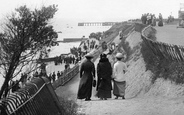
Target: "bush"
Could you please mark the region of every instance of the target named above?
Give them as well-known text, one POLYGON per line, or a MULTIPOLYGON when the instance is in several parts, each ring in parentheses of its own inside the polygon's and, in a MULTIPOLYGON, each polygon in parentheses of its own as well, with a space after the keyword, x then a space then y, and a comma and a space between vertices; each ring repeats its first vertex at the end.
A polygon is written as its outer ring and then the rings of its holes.
POLYGON ((63 109, 63 111, 62 115, 78 115, 77 112, 78 106, 76 102, 72 100, 68 100, 67 98, 59 97, 59 100, 63 109))
MULTIPOLYGON (((146 64, 146 68, 147 70, 151 70, 153 74, 152 79, 152 83, 154 83, 157 78, 169 79, 170 80, 177 84, 183 84, 184 82, 184 66, 183 68, 184 62, 180 62, 164 58, 164 57, 160 55, 154 54, 151 48, 144 42, 142 42, 141 46, 141 52, 143 57, 146 64)), ((151 39, 155 39, 155 37, 153 33, 151 33, 149 38, 151 39)))
POLYGON ((125 61, 127 61, 133 52, 133 50, 131 50, 131 46, 130 48, 129 43, 124 40, 122 40, 121 43, 120 42, 118 49, 120 53, 122 51, 119 49, 123 48, 123 50, 124 50, 126 54, 126 58, 125 61))

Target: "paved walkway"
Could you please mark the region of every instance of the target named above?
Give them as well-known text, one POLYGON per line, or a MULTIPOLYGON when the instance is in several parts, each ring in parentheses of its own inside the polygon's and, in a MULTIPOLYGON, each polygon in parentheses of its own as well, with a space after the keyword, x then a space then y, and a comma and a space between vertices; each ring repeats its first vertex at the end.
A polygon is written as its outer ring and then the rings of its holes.
MULTIPOLYGON (((80 77, 79 79, 79 75, 75 77, 69 82, 64 86, 56 89, 56 92, 58 96, 63 96, 69 99, 74 100, 78 103, 79 107, 79 111, 78 112, 79 114, 88 115, 183 115, 184 111, 183 106, 184 108, 184 99, 182 98, 173 99, 169 99, 161 97, 141 97, 131 98, 127 98, 124 100, 121 99, 115 100, 113 95, 111 99, 105 100, 100 100, 94 96, 96 92, 95 88, 93 88, 92 101, 77 100, 77 93, 80 77)), ((95 62, 95 66, 97 64, 99 59, 98 58, 95 62)), ((119 39, 117 36, 116 41, 119 39)), ((140 34, 135 34, 138 35, 140 34)))

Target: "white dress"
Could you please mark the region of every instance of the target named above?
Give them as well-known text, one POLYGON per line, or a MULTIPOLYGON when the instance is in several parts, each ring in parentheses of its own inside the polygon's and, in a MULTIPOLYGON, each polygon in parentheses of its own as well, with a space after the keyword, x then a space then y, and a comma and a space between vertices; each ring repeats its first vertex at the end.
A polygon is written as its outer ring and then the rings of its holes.
POLYGON ((125 95, 126 81, 125 75, 125 71, 127 71, 127 67, 125 63, 121 61, 117 61, 114 65, 113 71, 114 75, 113 74, 114 82, 113 93, 116 97, 117 96, 123 97, 125 95))

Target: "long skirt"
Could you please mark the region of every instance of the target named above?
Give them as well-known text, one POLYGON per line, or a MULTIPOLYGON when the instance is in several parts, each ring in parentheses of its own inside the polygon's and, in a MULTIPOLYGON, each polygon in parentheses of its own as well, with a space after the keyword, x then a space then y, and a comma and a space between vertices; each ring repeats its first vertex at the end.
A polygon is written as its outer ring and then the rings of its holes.
POLYGON ((92 84, 93 78, 90 76, 83 76, 80 80, 78 91, 77 96, 78 99, 90 98, 89 99, 91 98, 92 90, 92 84))
POLYGON ((111 94, 112 86, 110 78, 109 80, 103 79, 102 80, 98 80, 97 89, 96 97, 97 96, 99 98, 111 98, 111 94))
POLYGON ((98 98, 111 98, 111 90, 108 90, 98 89, 98 91, 96 95, 98 98))
POLYGON ((119 82, 115 81, 114 82, 113 94, 116 96, 122 97, 125 96, 126 81, 119 82))

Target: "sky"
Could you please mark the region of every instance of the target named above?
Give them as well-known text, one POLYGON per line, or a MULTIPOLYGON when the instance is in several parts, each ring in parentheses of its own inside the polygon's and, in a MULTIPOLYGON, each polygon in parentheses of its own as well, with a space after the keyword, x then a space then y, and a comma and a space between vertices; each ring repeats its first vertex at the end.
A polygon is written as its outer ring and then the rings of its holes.
POLYGON ((58 10, 55 16, 56 19, 61 19, 67 21, 89 22, 93 22, 112 21, 114 22, 119 21, 124 21, 126 20, 140 18, 143 13, 151 13, 156 14, 157 18, 159 13, 162 13, 163 17, 166 18, 170 15, 172 14, 174 17, 178 17, 178 11, 180 8, 180 3, 184 3, 184 0, 0 0, 0 19, 4 18, 7 14, 9 14, 14 11, 14 9, 18 7, 23 5, 27 5, 30 8, 39 8, 43 5, 47 6, 53 4, 59 5, 58 6, 58 10))

